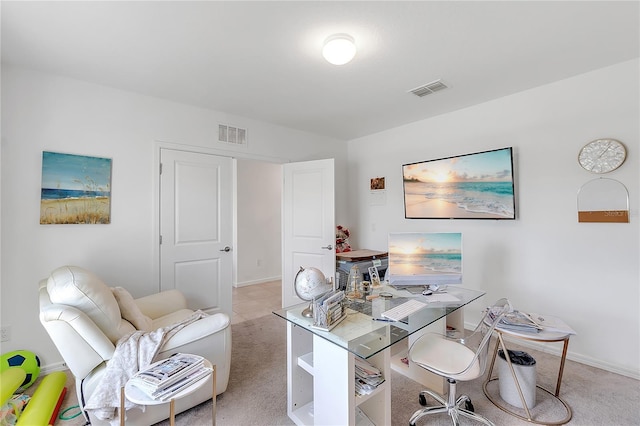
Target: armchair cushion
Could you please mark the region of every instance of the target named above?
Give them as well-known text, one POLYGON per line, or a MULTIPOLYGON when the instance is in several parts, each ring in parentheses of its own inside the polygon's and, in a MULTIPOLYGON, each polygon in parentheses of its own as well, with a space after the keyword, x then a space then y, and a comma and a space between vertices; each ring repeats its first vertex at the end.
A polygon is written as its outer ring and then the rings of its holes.
POLYGON ((121 287, 113 287, 111 289, 119 307, 122 318, 123 318, 132 324, 137 330, 146 331, 151 331, 153 324, 152 319, 143 314, 130 293, 125 289, 121 287))
POLYGON ((63 266, 53 271, 47 281, 47 291, 52 303, 71 306, 85 313, 107 336, 114 343, 125 334, 131 332, 133 327, 127 322, 122 320, 118 304, 110 288, 94 274, 86 270, 71 266, 63 266))

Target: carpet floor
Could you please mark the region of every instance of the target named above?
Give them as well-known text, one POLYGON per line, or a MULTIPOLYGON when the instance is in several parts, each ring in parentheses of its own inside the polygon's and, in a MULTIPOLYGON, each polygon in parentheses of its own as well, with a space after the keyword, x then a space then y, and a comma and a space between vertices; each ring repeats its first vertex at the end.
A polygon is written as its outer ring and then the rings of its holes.
MULTIPOLYGON (((229 384, 226 392, 217 398, 216 425, 235 426, 258 425, 264 426, 293 425, 286 412, 287 385, 286 374, 286 322, 273 314, 232 325, 232 361, 229 384)), ((572 409, 573 415, 568 424, 578 426, 614 425, 623 426, 640 425, 640 381, 567 360, 560 395, 572 409)), ((418 402, 418 394, 422 389, 421 385, 392 370, 391 377, 391 426, 406 426, 412 414, 421 407, 418 402)), ((458 394, 467 394, 472 400, 476 412, 481 413, 498 425, 523 425, 532 423, 515 418, 493 405, 484 394, 482 389, 483 379, 458 383, 458 394)), ((538 384, 548 389, 555 389, 559 360, 557 356, 509 344, 510 349, 521 349, 531 354, 536 360, 538 384)), ((542 391, 538 390, 536 407, 531 412, 536 420, 549 422, 562 417, 564 408, 542 391)), ((176 425, 197 426, 211 424, 211 402, 206 402, 176 416, 176 425)), ((418 421, 418 425, 450 425, 451 421, 445 413, 426 417, 418 421)), ((62 409, 77 404, 71 378, 70 387, 62 409)), ((71 420, 59 420, 56 424, 66 426, 80 426, 84 424, 81 417, 71 420)), ((499 398, 498 382, 490 382, 489 392, 499 398)), ((461 419, 462 424, 475 424, 471 420, 461 419)), ((168 421, 159 422, 156 426, 169 426, 168 421)))

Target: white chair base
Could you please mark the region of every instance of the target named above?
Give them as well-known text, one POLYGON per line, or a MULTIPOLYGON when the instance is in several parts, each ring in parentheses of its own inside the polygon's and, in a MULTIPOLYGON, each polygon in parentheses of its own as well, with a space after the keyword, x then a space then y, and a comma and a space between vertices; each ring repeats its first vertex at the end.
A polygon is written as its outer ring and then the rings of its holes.
POLYGON ((473 406, 469 397, 465 395, 462 395, 456 399, 456 381, 451 379, 447 379, 449 384, 448 400, 446 400, 440 395, 429 390, 425 390, 420 393, 420 397, 421 403, 426 401, 425 395, 427 394, 441 404, 434 406, 428 406, 415 412, 412 416, 409 422, 410 426, 415 426, 417 420, 428 414, 447 413, 452 419, 453 425, 459 425, 459 416, 466 417, 480 422, 489 426, 495 426, 492 422, 482 416, 476 414, 473 410, 473 406))

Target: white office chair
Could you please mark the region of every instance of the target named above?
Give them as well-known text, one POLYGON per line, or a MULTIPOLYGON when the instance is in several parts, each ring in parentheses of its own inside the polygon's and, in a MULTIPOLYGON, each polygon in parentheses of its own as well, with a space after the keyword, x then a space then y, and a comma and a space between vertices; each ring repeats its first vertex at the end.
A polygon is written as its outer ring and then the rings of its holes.
POLYGON ((422 391, 419 396, 420 404, 426 407, 415 412, 409 422, 411 426, 415 426, 416 421, 427 414, 446 413, 451 417, 454 425, 458 425, 460 415, 470 418, 491 426, 494 424, 489 420, 475 413, 470 398, 463 394, 456 399, 456 382, 473 380, 483 375, 487 364, 489 344, 493 330, 503 315, 510 310, 510 305, 507 299, 499 299, 485 314, 482 319, 471 334, 461 339, 453 339, 441 334, 427 333, 414 342, 409 349, 409 359, 421 367, 447 379, 449 386, 447 398, 429 390, 422 391), (426 394, 434 398, 440 404, 435 406, 427 406, 426 394), (494 312, 495 316, 489 318, 489 311, 494 312))

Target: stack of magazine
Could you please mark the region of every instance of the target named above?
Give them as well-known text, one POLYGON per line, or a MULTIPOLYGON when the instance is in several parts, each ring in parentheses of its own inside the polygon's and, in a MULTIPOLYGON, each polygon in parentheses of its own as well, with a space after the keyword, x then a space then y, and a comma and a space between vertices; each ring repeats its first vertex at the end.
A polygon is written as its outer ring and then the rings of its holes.
POLYGON ((204 358, 198 355, 177 353, 170 357, 152 364, 148 367, 135 374, 130 380, 132 385, 136 387, 153 399, 161 401, 168 400, 192 384, 205 377, 210 374, 211 369, 204 365, 204 358))
POLYGON ((363 359, 355 356, 355 391, 357 396, 367 395, 374 391, 377 387, 385 381, 380 370, 363 359))
MULTIPOLYGON (((542 326, 535 321, 533 319, 529 314, 515 310, 514 311, 506 313, 498 323, 497 328, 519 332, 537 333, 542 330, 542 326)), ((490 311, 488 316, 491 320, 495 319, 495 314, 490 311)))

